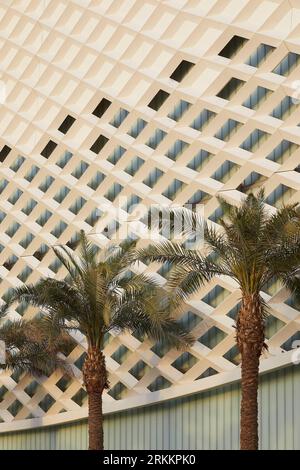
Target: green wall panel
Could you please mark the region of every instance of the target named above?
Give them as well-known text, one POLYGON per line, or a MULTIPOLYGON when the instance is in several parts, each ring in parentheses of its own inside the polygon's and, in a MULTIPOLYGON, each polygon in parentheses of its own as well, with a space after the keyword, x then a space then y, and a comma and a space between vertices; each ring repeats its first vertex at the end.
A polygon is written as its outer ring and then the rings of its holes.
MULTIPOLYGON (((239 413, 240 393, 238 383, 203 393, 159 404, 110 415, 105 417, 105 448, 110 449, 237 449, 239 440, 239 413)), ((300 367, 293 366, 263 376, 261 380, 260 395, 260 440, 262 449, 300 449, 300 367)), ((13 433, 0 434, 0 449, 87 449, 87 429, 86 420, 75 423, 13 433)))

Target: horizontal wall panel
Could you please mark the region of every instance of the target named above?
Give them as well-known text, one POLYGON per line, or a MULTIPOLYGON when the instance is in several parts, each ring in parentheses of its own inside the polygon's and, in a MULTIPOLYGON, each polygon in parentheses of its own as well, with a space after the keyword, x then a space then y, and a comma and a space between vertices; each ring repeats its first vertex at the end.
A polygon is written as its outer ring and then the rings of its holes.
MULTIPOLYGON (((239 449, 239 414, 240 396, 239 383, 200 394, 174 400, 161 404, 109 415, 105 417, 105 448, 110 449, 154 449, 239 449)), ((260 441, 262 449, 300 449, 300 367, 293 366, 262 376, 259 397, 260 411, 260 441)), ((75 423, 0 435, 0 449, 87 449, 87 425, 85 421, 75 423)))

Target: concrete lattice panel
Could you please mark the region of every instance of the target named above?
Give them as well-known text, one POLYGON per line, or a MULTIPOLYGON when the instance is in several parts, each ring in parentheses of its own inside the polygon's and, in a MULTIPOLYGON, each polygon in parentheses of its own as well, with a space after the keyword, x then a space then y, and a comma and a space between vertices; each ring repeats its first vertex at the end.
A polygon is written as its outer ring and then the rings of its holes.
MULTIPOLYGON (((64 276, 49 246, 71 243, 79 229, 84 229, 101 248, 109 243, 113 229, 109 224, 118 217, 117 231, 121 231, 132 217, 127 205, 134 202, 147 209, 153 204, 183 204, 191 200, 203 202, 205 217, 217 224, 218 202, 215 196, 220 194, 233 204, 239 204, 249 186, 264 186, 269 210, 274 211, 281 202, 299 202, 300 128, 299 88, 300 52, 300 8, 298 0, 2 0, 0 7, 1 118, 0 123, 0 221, 0 256, 1 296, 4 301, 11 288, 26 282, 35 282, 42 276, 64 276), (152 188, 144 182, 155 168, 163 174, 152 188), (157 128, 163 138, 154 150, 148 145, 157 128), (161 89, 161 98, 158 111, 148 106, 161 89), (187 69, 187 63, 194 64, 183 78, 179 72, 187 69)), ((130 335, 110 335, 105 348, 112 392, 105 395, 105 411, 109 412, 195 392, 239 379, 239 360, 235 347, 234 315, 239 301, 239 292, 231 280, 216 278, 186 304, 186 318, 197 340, 189 352, 161 351, 148 341, 142 342, 130 335)), ((70 382, 58 371, 50 377, 36 378, 7 373, 1 375, 0 431, 71 420, 86 416, 86 399, 78 367, 76 378, 70 382)), ((267 329, 269 352, 262 361, 262 372, 292 361, 291 341, 299 339, 300 316, 289 300, 289 294, 278 285, 271 285, 263 294, 271 309, 267 329)), ((78 344, 67 360, 79 366, 86 344, 79 338, 78 344)), ((20 306, 10 316, 28 318, 35 313, 20 306)), ((146 272, 159 271, 154 264, 137 268, 146 272)), ((144 227, 141 221, 133 230, 144 227)))

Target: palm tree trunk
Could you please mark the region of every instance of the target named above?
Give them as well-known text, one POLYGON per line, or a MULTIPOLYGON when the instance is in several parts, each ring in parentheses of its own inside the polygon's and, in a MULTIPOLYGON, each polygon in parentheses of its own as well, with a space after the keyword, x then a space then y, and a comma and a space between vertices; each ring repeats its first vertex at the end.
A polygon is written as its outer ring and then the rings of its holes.
POLYGON ((104 450, 103 433, 103 424, 102 397, 103 391, 107 386, 107 374, 104 355, 100 349, 96 348, 89 348, 87 354, 83 367, 83 378, 88 396, 88 420, 89 442, 89 450, 104 450))
POLYGON ((237 322, 237 342, 241 355, 241 387, 242 397, 241 401, 240 432, 240 446, 241 450, 258 450, 258 399, 259 360, 264 346, 264 324, 262 302, 259 294, 247 294, 243 296, 242 303, 237 322))
POLYGON ((99 392, 88 393, 88 426, 89 446, 89 450, 103 450, 104 448, 103 420, 102 403, 102 394, 99 392))

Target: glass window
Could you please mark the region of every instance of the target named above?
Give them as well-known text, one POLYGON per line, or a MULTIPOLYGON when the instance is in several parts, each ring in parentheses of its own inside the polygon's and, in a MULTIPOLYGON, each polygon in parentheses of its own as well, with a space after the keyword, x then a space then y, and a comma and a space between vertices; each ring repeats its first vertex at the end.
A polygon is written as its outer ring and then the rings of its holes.
POLYGON ((44 192, 46 192, 52 184, 54 182, 54 178, 52 176, 48 175, 44 179, 39 186, 39 189, 44 192))
POLYGON ((284 58, 275 68, 272 72, 280 75, 285 76, 286 76, 290 74, 299 64, 300 60, 300 55, 297 54, 292 52, 289 52, 284 58))
POLYGON ((248 40, 249 39, 236 35, 234 35, 221 51, 219 53, 220 56, 231 59, 235 56, 248 40))
POLYGON ((73 154, 71 152, 67 151, 64 152, 64 153, 59 159, 56 163, 59 167, 63 169, 70 160, 72 158, 73 154))
POLYGON ((182 60, 170 76, 170 78, 178 82, 181 82, 183 79, 185 77, 195 64, 186 60, 182 60))
POLYGON ((82 176, 89 167, 89 166, 86 162, 81 160, 79 164, 73 171, 71 174, 78 179, 82 176))
POLYGON ((40 226, 44 226, 50 218, 52 215, 52 214, 49 210, 45 210, 36 220, 36 221, 40 226))
POLYGON ((36 175, 39 171, 41 169, 35 165, 33 165, 24 177, 27 181, 31 182, 36 175))
POLYGON ((100 135, 93 144, 90 148, 91 151, 97 154, 101 153, 100 152, 104 147, 108 141, 109 139, 103 135, 100 135))
POLYGON ((87 202, 84 198, 80 197, 78 197, 69 208, 69 212, 70 211, 76 215, 78 214, 81 209, 85 204, 87 202))
POLYGON ((124 154, 126 151, 126 149, 120 146, 119 146, 115 148, 113 152, 106 160, 115 165, 120 159, 124 154))
POLYGON ((189 144, 183 141, 178 139, 179 140, 176 140, 172 147, 166 152, 166 156, 171 159, 175 161, 184 151, 189 145, 189 144))
POLYGON ((206 109, 204 109, 193 121, 190 125, 192 128, 199 131, 203 131, 203 130, 209 123, 212 119, 212 118, 216 116, 216 113, 206 109))
POLYGON ((64 120, 60 126, 59 126, 58 130, 64 134, 66 134, 71 127, 75 121, 75 118, 70 115, 68 115, 64 120))
POLYGON ((255 129, 239 147, 243 149, 251 152, 255 152, 260 146, 262 143, 266 141, 269 136, 269 134, 259 129, 255 129))
POLYGON ((46 158, 49 158, 50 156, 53 152, 57 146, 57 145, 54 141, 50 140, 41 152, 41 155, 46 158))
POLYGON ((91 179, 88 184, 88 185, 91 189, 96 190, 105 178, 107 176, 98 171, 96 173, 91 179))
POLYGON ((156 168, 154 168, 143 182, 143 183, 152 188, 154 187, 154 186, 164 173, 160 169, 156 168))
POLYGON ((264 44, 260 44, 256 50, 252 53, 245 63, 246 64, 255 67, 259 67, 267 58, 275 48, 272 46, 264 44))
POLYGON ((128 132, 129 135, 134 138, 137 138, 143 130, 146 127, 147 123, 146 121, 140 118, 139 117, 128 132))
POLYGON ((270 115, 278 119, 283 120, 290 116, 295 109, 297 109, 299 105, 295 103, 295 100, 289 96, 287 96, 275 107, 270 115))
POLYGON ((105 98, 103 98, 97 106, 92 113, 94 115, 98 117, 100 119, 109 107, 111 105, 111 101, 105 98))
POLYGON ((68 187, 64 186, 63 185, 55 195, 53 199, 57 202, 60 203, 64 200, 67 195, 69 194, 70 190, 68 187))
POLYGON ((119 194, 122 191, 123 187, 123 186, 118 183, 114 183, 109 189, 105 195, 105 199, 106 198, 112 202, 115 200, 115 199, 119 194))
POLYGON ((237 131, 242 125, 243 124, 239 122, 232 119, 228 119, 224 124, 218 131, 215 135, 215 137, 226 142, 230 140, 230 139, 237 131))
POLYGON ((110 122, 110 124, 116 128, 119 128, 128 115, 129 113, 128 111, 122 108, 120 108, 119 111, 118 111, 110 122))
POLYGON ((161 142, 166 136, 168 134, 160 129, 156 129, 154 133, 149 139, 146 144, 148 146, 152 148, 152 149, 156 149, 161 142))
POLYGON ((232 77, 227 83, 219 92, 216 96, 226 100, 230 100, 239 90, 245 82, 245 81, 232 77))
POLYGON ((243 104, 246 107, 253 110, 257 109, 267 98, 272 92, 272 91, 263 87, 258 86, 251 94, 243 104))
POLYGON ((177 179, 174 179, 172 182, 162 194, 169 199, 173 201, 181 190, 186 186, 183 182, 177 179))
POLYGON ((160 89, 153 98, 148 105, 148 106, 156 111, 160 108, 169 96, 169 93, 161 89, 160 89))
POLYGON ((11 195, 8 199, 9 202, 14 205, 16 203, 23 193, 20 189, 16 189, 11 195))
POLYGON ((185 112, 190 108, 191 105, 192 104, 184 100, 180 100, 173 109, 168 115, 169 118, 175 120, 175 121, 179 121, 185 112))
POLYGON ((226 160, 211 176, 211 178, 223 183, 227 182, 232 176, 239 168, 239 165, 236 164, 228 160, 226 160))
POLYGON ((15 172, 17 172, 24 162, 25 160, 26 159, 22 156, 18 156, 10 166, 10 169, 14 171, 15 172))
POLYGON ((213 156, 212 154, 206 151, 201 149, 193 158, 188 164, 187 167, 192 169, 196 171, 200 171, 211 159, 213 156))
POLYGON ((292 196, 295 192, 295 190, 286 186, 282 184, 280 184, 275 190, 271 192, 271 194, 265 199, 266 203, 275 207, 278 208, 287 203, 292 196))
POLYGON ((282 140, 279 145, 276 146, 272 151, 266 158, 270 160, 274 161, 278 163, 282 163, 294 153, 299 147, 300 146, 292 142, 286 140, 282 140))
POLYGON ((29 199, 25 206, 22 208, 22 212, 23 212, 27 215, 29 215, 35 207, 37 204, 37 202, 35 200, 31 199, 29 199))
POLYGON ((61 220, 54 228, 51 232, 51 234, 57 238, 61 237, 60 236, 67 227, 68 226, 65 222, 61 220))
POLYGON ((125 172, 126 172, 132 176, 134 176, 136 173, 141 167, 145 162, 143 159, 137 156, 134 156, 128 166, 125 168, 125 172))

